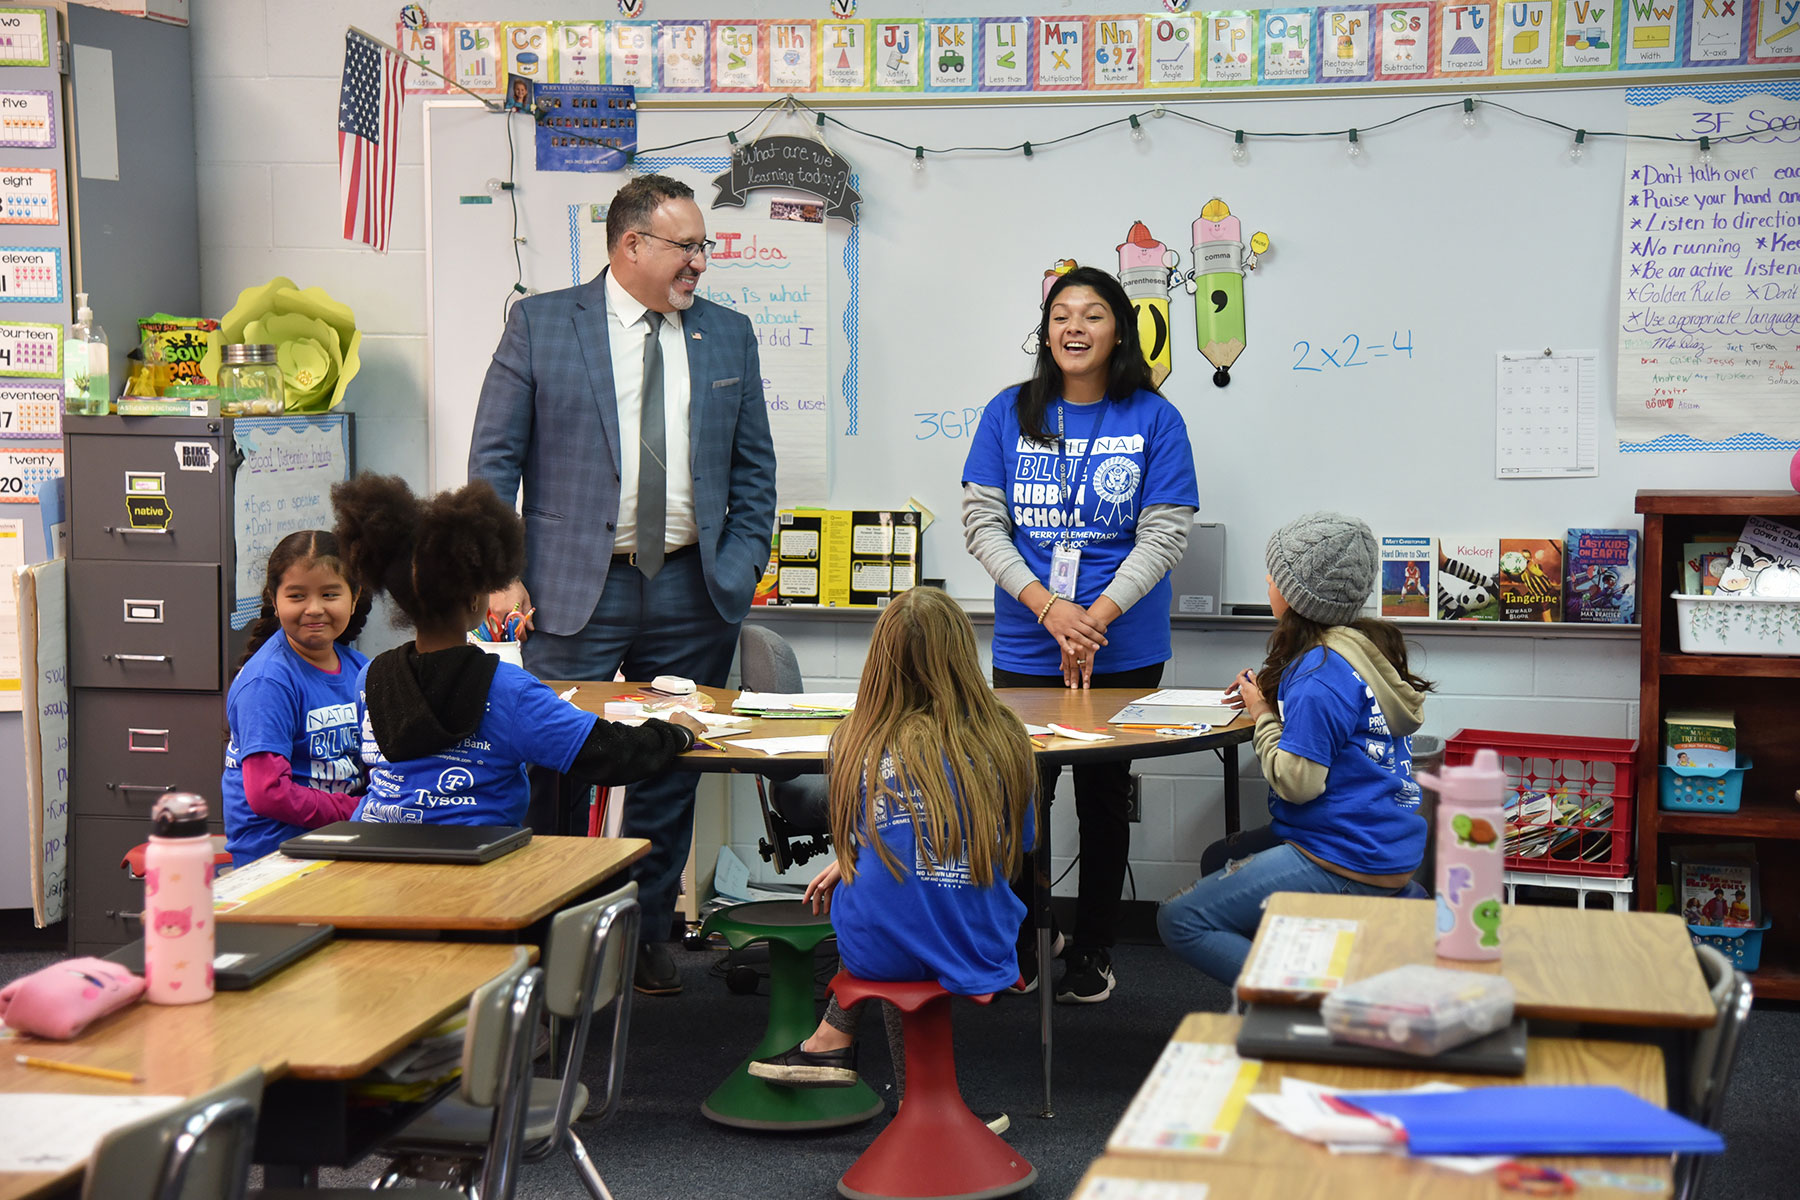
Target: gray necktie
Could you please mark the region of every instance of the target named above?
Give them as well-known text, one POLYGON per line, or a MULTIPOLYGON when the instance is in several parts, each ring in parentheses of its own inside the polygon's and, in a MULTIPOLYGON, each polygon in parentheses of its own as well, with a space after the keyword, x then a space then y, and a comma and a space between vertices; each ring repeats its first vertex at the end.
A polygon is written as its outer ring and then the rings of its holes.
POLYGON ((667 476, 666 464, 664 396, 660 331, 664 316, 655 310, 646 310, 644 319, 649 328, 644 352, 641 406, 635 563, 646 579, 654 578, 664 563, 667 476))

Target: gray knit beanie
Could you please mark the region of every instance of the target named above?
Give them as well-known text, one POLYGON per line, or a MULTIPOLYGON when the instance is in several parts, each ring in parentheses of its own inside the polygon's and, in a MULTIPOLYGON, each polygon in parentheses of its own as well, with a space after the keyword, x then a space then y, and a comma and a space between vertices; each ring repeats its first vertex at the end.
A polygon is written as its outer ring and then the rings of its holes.
POLYGON ((1290 607, 1303 616, 1324 625, 1349 624, 1357 619, 1372 595, 1377 571, 1377 543, 1367 524, 1353 517, 1333 512, 1314 512, 1298 518, 1274 532, 1266 546, 1267 571, 1290 607))

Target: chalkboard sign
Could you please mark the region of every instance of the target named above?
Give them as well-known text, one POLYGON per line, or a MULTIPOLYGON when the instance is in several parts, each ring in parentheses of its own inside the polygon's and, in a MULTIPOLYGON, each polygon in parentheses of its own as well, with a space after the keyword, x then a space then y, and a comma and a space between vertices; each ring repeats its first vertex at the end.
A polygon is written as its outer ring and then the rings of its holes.
POLYGON ((778 188, 816 196, 828 203, 825 215, 855 221, 861 198, 849 182, 853 168, 849 162, 820 141, 796 137, 765 137, 738 148, 732 157, 730 169, 713 181, 718 191, 712 207, 743 206, 749 191, 761 188, 778 188))

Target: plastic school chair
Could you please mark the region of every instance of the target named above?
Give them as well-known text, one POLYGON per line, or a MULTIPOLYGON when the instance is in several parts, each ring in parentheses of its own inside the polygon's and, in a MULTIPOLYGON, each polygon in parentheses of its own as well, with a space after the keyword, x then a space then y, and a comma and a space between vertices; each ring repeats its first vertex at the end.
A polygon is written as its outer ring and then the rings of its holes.
MULTIPOLYGON (((1710 1129, 1717 1129, 1724 1096, 1734 1063, 1741 1031, 1752 1007, 1753 989, 1749 979, 1712 946, 1696 945, 1696 953, 1718 1016, 1714 1025, 1698 1033, 1694 1040, 1685 1096, 1678 1098, 1685 1106, 1677 1110, 1710 1129)), ((1675 1157, 1674 1200, 1691 1200, 1699 1194, 1700 1181, 1709 1156, 1686 1154, 1675 1157)))
MULTIPOLYGON (((837 1190, 852 1200, 868 1198, 955 1198, 998 1197, 1029 1188, 1037 1178, 1037 1169, 966 1107, 957 1082, 949 994, 936 982, 874 982, 839 972, 830 987, 845 1009, 872 998, 893 1003, 902 1013, 905 1063, 905 1090, 895 1117, 840 1179, 837 1190)), ((975 1003, 988 1004, 992 993, 965 997, 975 1003)))
MULTIPOLYGON (((640 913, 635 882, 608 895, 560 912, 552 919, 544 950, 544 1000, 554 1025, 573 1024, 559 1079, 529 1079, 525 1092, 521 1158, 535 1163, 560 1151, 570 1159, 584 1187, 595 1200, 611 1200, 610 1193, 572 1124, 594 1122, 608 1114, 617 1098, 622 1080, 632 998, 631 975, 637 956, 640 913), (590 1093, 580 1079, 593 1016, 611 1004, 614 1009, 605 1087, 596 1106, 589 1108, 590 1093)), ((428 1180, 468 1176, 486 1152, 493 1110, 464 1096, 442 1100, 381 1149, 398 1156, 381 1177, 379 1186, 392 1187, 407 1179, 428 1180)))
POLYGON ((882 1100, 861 1079, 850 1087, 796 1088, 750 1075, 750 1062, 791 1048, 814 1031, 818 1022, 814 1007, 814 952, 818 944, 834 933, 828 916, 814 914, 805 901, 775 900, 732 905, 712 913, 700 932, 703 939, 717 932, 734 952, 757 942, 766 942, 769 950, 769 1016, 762 1038, 702 1105, 702 1115, 721 1124, 742 1128, 770 1130, 811 1130, 835 1128, 867 1121, 885 1110, 882 1100))
POLYGON ((151 1117, 111 1131, 99 1142, 81 1188, 83 1200, 241 1200, 245 1195, 263 1086, 261 1070, 253 1069, 201 1095, 151 1117))

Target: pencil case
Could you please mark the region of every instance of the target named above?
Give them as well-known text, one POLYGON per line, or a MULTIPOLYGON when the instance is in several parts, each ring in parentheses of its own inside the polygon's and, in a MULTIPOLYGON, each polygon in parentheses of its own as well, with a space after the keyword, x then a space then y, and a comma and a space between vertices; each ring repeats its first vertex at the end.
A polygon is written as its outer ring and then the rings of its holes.
POLYGON ((1437 1054, 1505 1027, 1513 1020, 1514 988, 1505 977, 1412 964, 1363 979, 1329 994, 1321 1004, 1322 1020, 1333 1039, 1425 1056, 1437 1054))
POLYGON ((67 1041, 77 1037, 95 1020, 135 1002, 145 991, 145 981, 116 963, 93 957, 83 957, 57 963, 21 978, 0 989, 0 1017, 11 1030, 42 1038, 67 1041))

